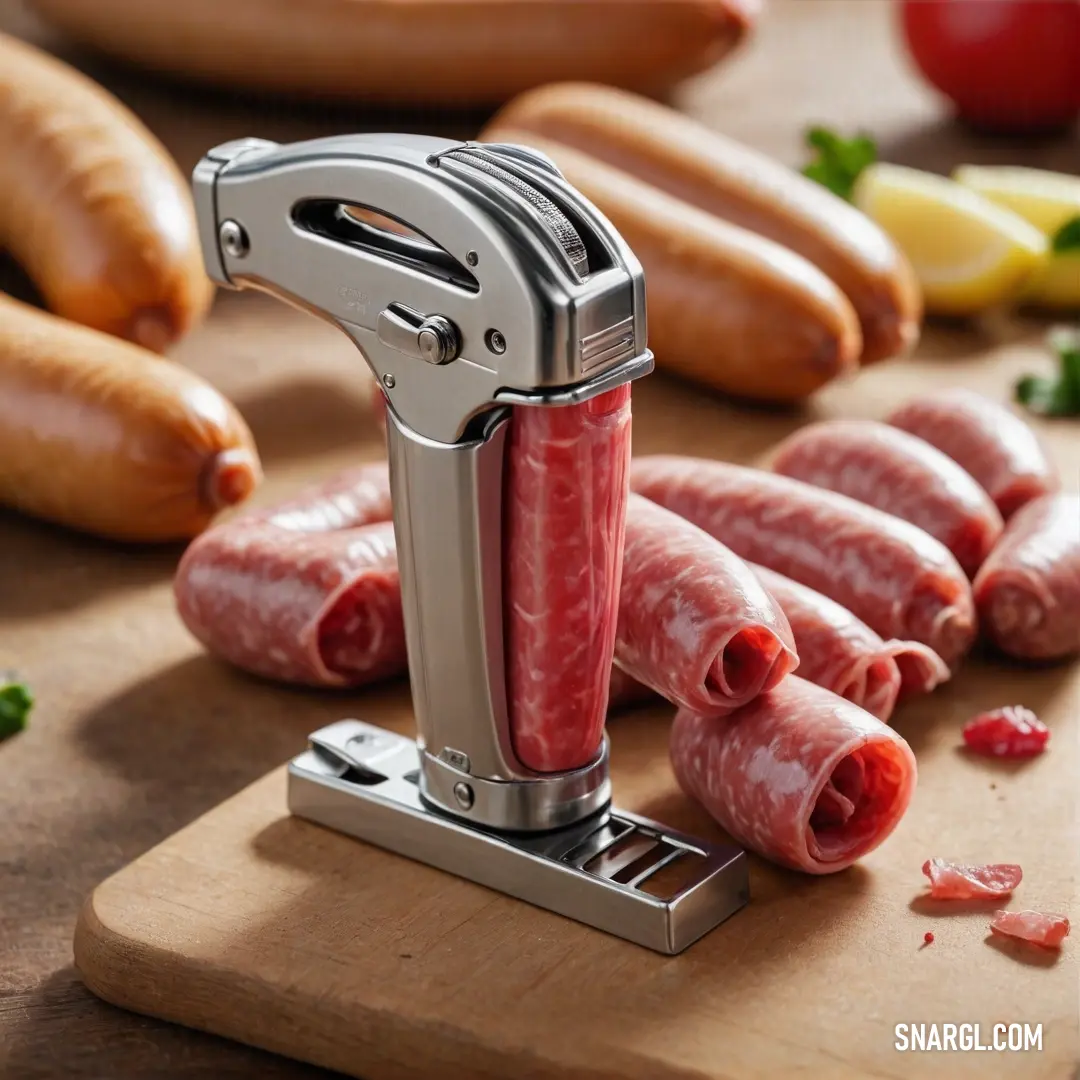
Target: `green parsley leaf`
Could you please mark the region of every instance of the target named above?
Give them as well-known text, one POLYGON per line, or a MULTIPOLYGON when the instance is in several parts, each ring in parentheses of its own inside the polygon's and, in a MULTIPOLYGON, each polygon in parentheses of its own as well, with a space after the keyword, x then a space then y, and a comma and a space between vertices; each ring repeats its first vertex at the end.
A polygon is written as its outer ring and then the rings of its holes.
POLYGON ((822 185, 840 197, 850 201, 856 181, 865 168, 877 161, 877 149, 875 141, 863 132, 850 139, 844 139, 829 129, 819 126, 810 128, 806 133, 805 140, 808 146, 817 152, 817 158, 804 167, 803 174, 822 185))
POLYGON ((1053 236, 1051 246, 1054 253, 1059 254, 1074 251, 1080 251, 1080 215, 1065 222, 1053 236))
POLYGON ((1034 413, 1048 417, 1080 416, 1080 330, 1060 329, 1050 334, 1048 340, 1050 347, 1058 354, 1059 370, 1055 377, 1025 376, 1018 381, 1015 388, 1017 399, 1034 413))
POLYGON ((24 684, 5 680, 0 676, 0 739, 5 739, 25 729, 29 714, 34 704, 34 700, 29 690, 24 684))

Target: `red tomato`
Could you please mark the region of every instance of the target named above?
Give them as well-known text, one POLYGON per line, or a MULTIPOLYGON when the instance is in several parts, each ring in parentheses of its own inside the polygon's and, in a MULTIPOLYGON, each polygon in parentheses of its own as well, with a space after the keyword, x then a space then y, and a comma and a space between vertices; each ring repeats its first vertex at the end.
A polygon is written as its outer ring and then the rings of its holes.
POLYGON ((1019 132, 1062 127, 1080 115, 1080 0, 901 0, 902 25, 912 57, 929 82, 951 99, 962 117, 978 126, 1004 131, 1019 132))

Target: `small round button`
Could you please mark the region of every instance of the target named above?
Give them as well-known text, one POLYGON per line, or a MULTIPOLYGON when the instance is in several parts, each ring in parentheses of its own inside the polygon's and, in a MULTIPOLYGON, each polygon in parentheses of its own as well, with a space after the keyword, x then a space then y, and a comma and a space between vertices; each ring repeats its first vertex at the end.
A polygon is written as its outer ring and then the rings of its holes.
POLYGON ((456 358, 459 350, 458 335, 452 323, 444 317, 436 315, 426 319, 417 332, 417 346, 423 359, 429 363, 437 365, 446 363, 456 358))

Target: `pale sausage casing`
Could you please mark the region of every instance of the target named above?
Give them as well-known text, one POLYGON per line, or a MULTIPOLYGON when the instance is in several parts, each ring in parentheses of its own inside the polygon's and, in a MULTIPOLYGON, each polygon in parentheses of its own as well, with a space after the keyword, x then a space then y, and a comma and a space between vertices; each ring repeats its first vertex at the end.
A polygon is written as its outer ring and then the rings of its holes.
POLYGON ((550 155, 569 181, 608 217, 643 265, 646 274, 649 340, 660 367, 725 393, 766 401, 802 400, 830 381, 856 369, 862 337, 854 310, 839 288, 810 262, 781 245, 718 218, 573 148, 498 126, 485 130, 484 139, 524 143, 550 155))
POLYGON ((187 0, 33 0, 33 6, 55 25, 108 54, 152 69, 228 87, 321 98, 353 99, 365 104, 492 105, 534 85, 583 77, 657 93, 719 61, 748 34, 760 3, 756 0, 369 0, 187 0))
POLYGON ((955 386, 910 400, 888 416, 887 422, 926 441, 954 460, 986 490, 1006 520, 1028 501, 1059 488, 1058 474, 1034 431, 1018 416, 1005 406, 969 389, 955 386))
POLYGON ((515 98, 494 120, 488 131, 517 130, 526 144, 532 134, 590 154, 724 220, 743 227, 786 246, 818 266, 850 299, 861 320, 864 364, 907 351, 918 338, 921 309, 920 289, 910 264, 880 227, 841 198, 782 164, 654 101, 607 86, 569 83, 542 87, 515 98))
POLYGON ((0 35, 0 243, 25 269, 53 313, 158 351, 199 322, 209 306, 213 290, 204 270, 188 183, 163 147, 128 109, 89 79, 54 58, 16 40, 0 35))
POLYGON ((911 749, 898 734, 855 705, 794 675, 736 712, 720 718, 679 711, 670 736, 671 761, 680 786, 707 810, 736 841, 779 865, 814 874, 841 871, 881 844, 892 832, 908 808, 918 773, 911 749))
POLYGON ((981 569, 973 587, 984 632, 1005 652, 1022 659, 1054 660, 1080 652, 1080 496, 1059 494, 1043 496, 1027 504, 1011 518, 1002 540, 981 569))
POLYGON ((964 469, 928 443, 891 426, 868 420, 833 420, 809 425, 794 433, 777 448, 772 460, 773 471, 853 498, 916 525, 943 543, 952 553, 968 576, 972 578, 1001 535, 1004 522, 989 496, 964 469))
POLYGON ((927 645, 952 667, 972 645, 976 630, 971 586, 954 558, 942 544, 915 526, 841 495, 772 473, 716 461, 675 456, 636 457, 631 466, 631 488, 694 522, 741 556, 803 583, 840 603, 884 638, 910 639, 927 645))
POLYGON ((249 429, 237 410, 213 387, 193 373, 143 349, 0 296, 0 502, 33 515, 108 538, 131 541, 169 541, 187 539, 201 532, 218 512, 245 499, 261 479, 260 464, 249 429))

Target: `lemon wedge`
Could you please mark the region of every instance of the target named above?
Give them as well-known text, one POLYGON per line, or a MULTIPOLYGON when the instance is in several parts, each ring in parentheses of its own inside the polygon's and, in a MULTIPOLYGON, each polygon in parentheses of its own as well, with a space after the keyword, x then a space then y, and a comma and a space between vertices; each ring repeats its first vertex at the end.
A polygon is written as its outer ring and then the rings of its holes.
MULTIPOLYGON (((1080 217, 1080 178, 1060 173, 1023 167, 983 167, 967 165, 957 169, 953 175, 956 181, 1020 216, 1051 238, 1068 222, 1080 217)), ((1031 282, 1024 296, 1025 301, 1053 308, 1080 308, 1080 249, 1064 252, 1052 252, 1047 265, 1031 282)))
POLYGON ((865 169, 855 184, 853 203, 884 228, 910 260, 922 287, 926 311, 950 315, 968 315, 1016 298, 1047 261, 1048 243, 1044 234, 1020 216, 997 205, 975 191, 945 177, 902 166, 878 162, 865 169))

